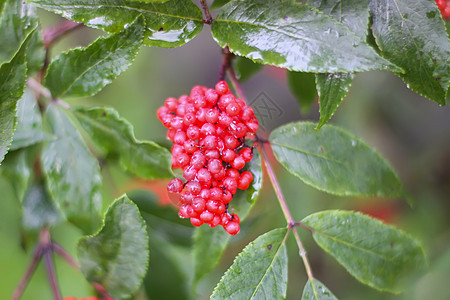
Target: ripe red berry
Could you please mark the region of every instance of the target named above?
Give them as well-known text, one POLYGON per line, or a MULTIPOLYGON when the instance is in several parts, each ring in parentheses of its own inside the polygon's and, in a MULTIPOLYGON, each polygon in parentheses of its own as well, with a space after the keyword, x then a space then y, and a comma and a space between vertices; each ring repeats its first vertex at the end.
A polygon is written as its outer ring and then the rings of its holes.
POLYGON ((245 162, 250 162, 253 157, 252 149, 250 148, 244 148, 239 151, 239 155, 243 158, 245 162))
POLYGON ((237 235, 235 234, 239 233, 240 229, 239 223, 238 223, 234 221, 230 221, 225 225, 225 229, 228 234, 233 235, 237 235))
POLYGON ((192 217, 190 219, 192 225, 198 227, 202 225, 203 223, 200 219, 192 217))
POLYGON ((167 187, 167 190, 171 193, 181 193, 183 189, 183 183, 180 179, 176 178, 170 181, 167 187))
POLYGON ((215 89, 219 95, 224 95, 227 91, 228 93, 228 84, 224 81, 220 81, 216 84, 215 89))

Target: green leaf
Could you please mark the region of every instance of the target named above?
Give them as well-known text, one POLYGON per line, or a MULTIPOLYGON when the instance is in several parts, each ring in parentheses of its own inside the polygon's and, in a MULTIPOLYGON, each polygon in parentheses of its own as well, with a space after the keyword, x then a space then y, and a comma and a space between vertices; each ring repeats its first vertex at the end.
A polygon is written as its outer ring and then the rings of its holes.
POLYGON ((187 284, 189 282, 183 272, 182 267, 168 249, 171 245, 154 238, 152 234, 150 241, 151 266, 144 281, 144 286, 148 299, 169 299, 173 300, 182 299, 192 299, 187 296, 189 293, 187 284))
POLYGON ((446 94, 450 81, 450 66, 449 62, 450 52, 450 45, 446 30, 435 1, 399 0, 374 0, 369 3, 373 17, 372 30, 383 57, 404 69, 405 73, 399 75, 412 90, 442 105, 446 103, 446 94))
POLYGON ((42 119, 36 98, 33 92, 26 88, 23 97, 17 102, 17 124, 10 150, 15 150, 33 145, 43 141, 50 140, 51 136, 42 130, 42 119))
POLYGON ((116 110, 110 108, 93 108, 89 109, 76 109, 74 113, 81 125, 89 134, 92 139, 101 149, 109 154, 118 155, 122 166, 127 170, 141 177, 148 178, 168 178, 173 177, 171 166, 171 155, 168 150, 151 141, 140 141, 135 138, 132 125, 126 120, 120 117, 116 110))
POLYGON ((60 216, 58 211, 55 205, 48 194, 45 186, 41 183, 34 183, 29 189, 26 194, 22 204, 23 210, 23 217, 22 221, 25 228, 30 229, 34 229, 38 230, 44 227, 53 225, 60 221, 60 216))
MULTIPOLYGON (((226 248, 230 239, 230 235, 221 228, 211 228, 207 225, 203 225, 194 232, 194 249, 193 247, 195 272, 194 279, 194 284, 196 284, 218 264, 226 248)), ((236 213, 240 218, 241 222, 247 217, 251 209, 255 203, 262 187, 263 174, 262 169, 261 158, 259 152, 255 149, 253 158, 246 166, 243 170, 248 170, 252 173, 254 178, 249 188, 243 191, 239 190, 234 196, 229 208, 230 213, 236 213)))
POLYGON ((17 101, 21 98, 24 91, 26 79, 26 70, 27 72, 25 57, 26 46, 32 33, 32 31, 28 36, 26 41, 22 45, 19 51, 10 62, 1 65, 0 70, 0 163, 2 162, 8 150, 11 143, 16 124, 16 117, 17 101))
POLYGON ((300 104, 300 108, 305 114, 310 108, 317 96, 317 93, 315 79, 315 74, 311 73, 297 72, 287 72, 287 80, 291 91, 297 99, 300 104))
POLYGON ((351 196, 375 196, 398 197, 404 196, 405 192, 397 176, 390 166, 378 153, 356 137, 341 129, 330 125, 325 125, 319 130, 315 130, 315 124, 308 122, 298 122, 289 124, 275 129, 270 136, 271 145, 277 159, 286 169, 306 183, 316 188, 332 194, 351 196))
POLYGON ((190 222, 187 220, 180 219, 178 215, 178 211, 171 205, 162 206, 158 201, 157 196, 148 191, 140 190, 129 192, 129 198, 138 206, 141 213, 149 228, 151 228, 152 236, 157 237, 173 245, 185 247, 190 247, 192 244, 192 240, 193 228, 190 222))
POLYGON ((2 3, 3 10, 1 11, 0 22, 0 65, 13 59, 29 35, 34 31, 38 24, 35 8, 30 4, 24 2, 26 1, 10 0, 3 0, 2 3))
POLYGON ((26 51, 27 71, 28 75, 35 75, 33 74, 42 69, 44 63, 46 52, 43 43, 42 29, 39 25, 34 33, 31 37, 27 47, 26 51))
POLYGON ((402 231, 392 226, 386 225, 380 221, 356 212, 331 210, 313 214, 303 219, 302 224, 312 229, 314 239, 318 245, 333 256, 358 280, 376 289, 396 293, 401 291, 398 283, 402 276, 420 268, 425 265, 425 256, 420 243, 402 231))
POLYGON ((254 75, 261 70, 264 65, 262 64, 256 63, 251 60, 244 57, 239 56, 234 59, 233 63, 233 67, 235 72, 238 79, 242 82, 248 79, 254 75))
POLYGON ((316 82, 319 95, 319 103, 320 119, 317 128, 320 128, 328 122, 334 114, 340 104, 343 100, 347 94, 353 81, 354 75, 351 73, 324 73, 320 74, 316 74, 316 82))
MULTIPOLYGON (((345 1, 339 0, 308 0, 308 4, 316 7, 323 12, 346 26, 359 37, 363 40, 366 40, 369 17, 369 0, 349 0, 345 1)), ((317 89, 319 93, 320 117, 318 128, 322 126, 330 119, 337 109, 337 108, 347 94, 353 80, 354 75, 349 73, 327 73, 316 75, 316 79, 317 89)))
POLYGON ((215 10, 220 8, 232 0, 214 0, 210 8, 211 10, 215 10))
POLYGON ((48 189, 51 195, 59 208, 70 222, 80 228, 85 232, 90 233, 97 229, 100 222, 100 212, 102 203, 100 190, 101 184, 101 178, 100 169, 97 161, 88 150, 80 134, 74 126, 72 122, 60 108, 52 104, 48 106, 46 115, 56 139, 50 142, 44 147, 41 158, 42 168, 47 179, 48 189))
POLYGON ((4 178, 9 181, 14 190, 16 196, 18 200, 22 203, 32 177, 33 169, 33 164, 36 156, 35 149, 32 147, 23 149, 11 152, 7 155, 5 159, 1 168, 4 178))
POLYGON ((213 37, 221 47, 229 46, 230 51, 238 55, 247 57, 257 62, 274 65, 294 71, 315 72, 322 72, 361 71, 377 69, 393 69, 393 65, 376 54, 374 50, 345 26, 305 4, 285 1, 277 1, 269 2, 262 0, 237 0, 229 3, 222 8, 212 26, 213 37))
POLYGON ((283 228, 273 230, 260 236, 244 248, 244 249, 236 258, 234 262, 221 279, 219 283, 214 290, 211 299, 283 299, 286 297, 287 279, 287 257, 285 243, 288 233, 287 229, 283 228))
POLYGON ((172 0, 161 3, 144 3, 140 1, 124 0, 111 0, 106 3, 102 0, 31 0, 31 2, 42 8, 61 15, 71 20, 83 23, 88 26, 102 29, 108 32, 117 32, 123 30, 140 15, 144 17, 146 26, 144 44, 151 46, 170 47, 175 47, 183 45, 199 34, 203 27, 202 16, 202 12, 192 1, 178 0, 172 0))
POLYGON ((135 58, 142 44, 144 30, 145 26, 143 18, 139 17, 134 23, 129 26, 123 31, 109 36, 105 38, 101 37, 89 46, 85 48, 74 49, 60 55, 50 64, 44 83, 50 90, 53 97, 70 96, 91 96, 97 93, 110 83, 121 73, 126 70, 135 58))
POLYGON ((137 206, 133 203, 124 195, 113 203, 107 210, 103 227, 96 235, 82 238, 79 243, 77 248, 77 252, 81 269, 88 281, 101 284, 110 294, 113 298, 126 298, 133 294, 139 287, 146 273, 149 254, 148 237, 146 229, 146 225, 139 213, 137 206))
POLYGON ((302 297, 301 300, 337 300, 337 299, 334 294, 330 291, 328 289, 323 283, 316 279, 311 280, 308 280, 303 291, 302 297))
POLYGON ((361 39, 365 40, 367 34, 369 18, 369 0, 307 0, 307 4, 318 8, 320 11, 346 26, 361 39))

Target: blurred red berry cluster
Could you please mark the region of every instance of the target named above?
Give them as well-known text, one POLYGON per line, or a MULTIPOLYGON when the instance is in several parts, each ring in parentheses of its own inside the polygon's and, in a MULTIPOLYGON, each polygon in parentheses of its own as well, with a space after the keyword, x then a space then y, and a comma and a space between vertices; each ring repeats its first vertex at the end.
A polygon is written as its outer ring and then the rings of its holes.
POLYGON ((205 223, 213 227, 221 224, 230 235, 238 234, 240 228, 238 215, 228 213, 228 206, 238 188, 243 190, 248 188, 253 180, 252 172, 242 170, 253 157, 253 147, 245 144, 245 137, 249 134, 254 134, 258 129, 258 122, 251 107, 247 106, 244 101, 234 96, 225 81, 219 81, 213 90, 200 86, 193 87, 189 96, 184 95, 179 98, 168 98, 163 106, 158 109, 157 116, 164 126, 168 128, 167 136, 174 144, 172 148, 172 168, 182 168, 185 183, 179 179, 174 179, 168 184, 167 188, 170 193, 181 194, 179 216, 183 218, 189 218, 194 226, 200 226, 205 223))
POLYGON ((437 5, 444 19, 449 19, 450 17, 450 1, 448 0, 436 0, 437 5))

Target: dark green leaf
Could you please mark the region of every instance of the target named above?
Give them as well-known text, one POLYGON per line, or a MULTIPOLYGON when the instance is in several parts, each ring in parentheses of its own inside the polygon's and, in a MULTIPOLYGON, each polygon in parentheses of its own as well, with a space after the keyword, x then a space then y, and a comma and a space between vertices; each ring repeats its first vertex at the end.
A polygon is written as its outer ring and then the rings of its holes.
MULTIPOLYGON (((308 3, 316 7, 323 12, 346 26, 359 37, 363 40, 366 39, 369 17, 369 0, 349 0, 345 1, 339 0, 308 0, 308 3)), ((327 73, 316 75, 316 83, 319 94, 320 114, 320 118, 318 128, 324 125, 332 116, 346 95, 353 81, 353 74, 347 73, 327 73)))
MULTIPOLYGON (((228 244, 230 237, 222 228, 210 228, 206 224, 197 229, 194 235, 194 248, 193 248, 195 263, 195 270, 194 283, 196 283, 204 276, 214 269, 220 260, 228 244)), ((249 188, 245 191, 239 190, 234 196, 229 209, 231 213, 236 213, 240 218, 241 222, 246 218, 256 201, 262 186, 263 175, 262 171, 261 158, 259 152, 255 149, 253 158, 244 169, 251 171, 254 177, 253 181, 249 188)))
POLYGON ((363 283, 379 290, 388 291, 396 293, 401 291, 398 285, 400 278, 409 272, 419 269, 425 265, 424 253, 420 243, 405 233, 392 226, 386 225, 380 221, 356 212, 335 210, 333 211, 325 211, 313 214, 305 218, 301 223, 312 229, 313 236, 318 245, 333 256, 356 278, 363 283))
POLYGON ((78 48, 62 54, 53 60, 49 67, 45 80, 45 84, 50 90, 53 97, 70 96, 91 96, 97 93, 110 83, 121 73, 126 70, 135 58, 142 43, 144 30, 145 26, 143 18, 139 17, 134 23, 129 26, 123 31, 109 36, 105 38, 102 37, 98 39, 87 48, 78 48))
POLYGON ((397 176, 390 166, 378 153, 356 137, 341 129, 330 125, 325 125, 319 130, 315 130, 315 124, 308 122, 298 122, 289 124, 278 128, 271 133, 270 138, 273 150, 277 159, 288 171, 297 176, 306 183, 318 189, 337 195, 402 197, 405 193, 397 176))
POLYGON ((81 269, 86 278, 91 282, 95 282, 100 284, 115 298, 127 298, 139 288, 147 270, 149 253, 148 238, 145 221, 141 218, 137 206, 133 203, 124 195, 113 203, 106 213, 104 224, 103 228, 94 236, 82 238, 78 244, 77 251, 81 269))
POLYGON ((17 101, 21 98, 24 91, 26 78, 26 67, 25 56, 26 46, 32 33, 31 31, 28 36, 26 41, 22 43, 22 45, 19 51, 10 62, 1 65, 0 70, 0 163, 2 162, 8 150, 11 143, 16 124, 16 117, 17 101))
POLYGON ((31 0, 30 2, 34 3, 40 7, 50 11, 54 12, 74 21, 83 23, 88 26, 102 29, 108 32, 117 32, 122 30, 135 20, 141 13, 144 18, 146 26, 144 44, 151 46, 170 47, 175 47, 180 46, 186 43, 196 36, 201 30, 203 26, 201 10, 191 1, 179 0, 172 0, 161 3, 144 3, 140 1, 124 0, 109 0, 106 5, 105 1, 99 0, 31 0))
POLYGON ((238 79, 242 82, 248 79, 259 71, 261 70, 264 65, 262 64, 256 63, 251 60, 244 57, 239 56, 234 59, 234 70, 238 79))
POLYGON ((92 108, 90 109, 78 109, 74 113, 81 125, 89 134, 95 143, 105 152, 118 155, 122 166, 127 170, 141 177, 148 178, 168 178, 173 177, 171 166, 171 155, 168 150, 151 141, 140 141, 135 138, 131 124, 126 120, 120 117, 116 110, 109 108, 92 108))
POLYGON ((154 194, 147 191, 140 190, 138 191, 134 191, 129 194, 130 199, 138 206, 140 211, 148 226, 151 228, 152 236, 157 237, 168 242, 173 245, 188 247, 192 246, 192 240, 193 228, 190 222, 187 220, 179 219, 178 212, 172 205, 162 206, 158 201, 158 200, 154 194))
POLYGON ((101 178, 100 169, 97 161, 88 150, 82 139, 81 135, 74 126, 72 122, 60 108, 52 104, 48 106, 46 115, 56 139, 50 142, 44 147, 41 158, 42 164, 42 168, 47 179, 48 188, 51 195, 68 220, 86 232, 90 233, 97 229, 100 222, 101 198, 100 188, 101 186, 101 178))
POLYGON ((446 95, 450 80, 450 66, 449 62, 450 52, 450 45, 446 30, 435 1, 399 0, 372 0, 370 4, 373 19, 372 30, 383 57, 389 60, 404 69, 405 73, 399 75, 412 90, 444 106, 446 95))
POLYGON ((237 0, 227 4, 221 10, 212 26, 213 37, 221 47, 228 46, 232 52, 238 55, 247 57, 257 62, 274 65, 296 71, 313 72, 324 72, 359 71, 394 68, 392 64, 377 55, 375 51, 346 27, 333 19, 304 4, 285 1, 278 1, 270 2, 262 0, 237 0))
POLYGON ((283 299, 286 297, 287 279, 287 257, 285 243, 288 234, 288 230, 284 228, 282 229, 276 229, 260 236, 244 248, 244 249, 236 258, 233 264, 227 271, 222 278, 212 294, 211 299, 283 299))
POLYGON ((187 285, 188 281, 178 261, 175 260, 173 255, 168 250, 171 245, 156 239, 152 236, 150 236, 150 242, 151 264, 146 277, 144 280, 144 288, 149 299, 164 299, 177 300, 190 299, 188 296, 188 289, 187 285))
POLYGON ((13 188, 17 198, 21 202, 23 202, 24 197, 29 185, 33 170, 33 164, 36 156, 35 149, 32 147, 23 149, 11 152, 7 155, 4 161, 1 169, 4 176, 10 183, 13 188))
POLYGON ((317 279, 313 279, 313 281, 309 280, 307 282, 303 291, 302 297, 301 300, 337 300, 337 299, 333 294, 331 291, 329 291, 327 287, 317 279))
POLYGON ((312 6, 316 7, 325 14, 333 18, 346 26, 361 39, 365 40, 367 34, 369 18, 369 0, 308 0, 307 3, 312 6))
POLYGON ((58 211, 47 192, 45 186, 40 183, 36 183, 31 186, 27 192, 24 199, 22 204, 23 210, 23 219, 22 221, 25 228, 38 230, 44 227, 56 224, 60 220, 60 216, 58 211))
POLYGON ((0 66, 5 62, 10 62, 19 50, 26 39, 30 34, 38 25, 36 13, 33 5, 25 3, 25 1, 11 0, 4 0, 2 13, 0 17, 0 66))
POLYGON ((42 120, 37 101, 34 94, 30 89, 26 89, 22 98, 17 102, 17 124, 10 150, 15 150, 33 145, 46 140, 50 140, 51 136, 42 130, 42 120))
POLYGON ((334 114, 340 104, 344 98, 347 94, 353 81, 354 75, 351 73, 324 73, 320 74, 316 74, 316 82, 319 95, 319 103, 320 119, 317 128, 321 127, 329 121, 334 114))
POLYGON ((220 8, 232 0, 214 0, 210 8, 211 10, 215 10, 220 8))
POLYGON ((310 108, 317 96, 317 93, 315 79, 315 74, 311 73, 297 72, 287 72, 287 79, 290 89, 297 99, 300 104, 301 110, 306 113, 310 108))

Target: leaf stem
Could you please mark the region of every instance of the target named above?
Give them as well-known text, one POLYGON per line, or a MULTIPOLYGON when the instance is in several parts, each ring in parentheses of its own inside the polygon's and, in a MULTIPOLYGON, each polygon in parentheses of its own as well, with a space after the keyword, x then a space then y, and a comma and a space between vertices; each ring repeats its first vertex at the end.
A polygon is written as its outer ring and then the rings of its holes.
POLYGON ((53 103, 54 103, 68 110, 72 109, 71 108, 70 105, 66 102, 58 98, 52 98, 51 92, 46 88, 39 83, 38 81, 33 78, 28 78, 27 82, 27 86, 33 90, 38 96, 39 99, 39 95, 41 95, 48 99, 51 99, 53 103))
POLYGON ((65 20, 56 26, 51 28, 47 28, 43 30, 43 34, 44 46, 47 49, 53 45, 56 42, 67 34, 73 31, 78 28, 82 27, 84 25, 81 23, 79 23, 68 20, 65 20))
POLYGON ((79 270, 80 268, 78 264, 68 252, 58 244, 54 242, 52 242, 51 246, 52 250, 60 256, 69 264, 76 269, 79 270))
POLYGON ((50 284, 54 297, 55 300, 62 300, 58 285, 55 272, 51 248, 46 248, 43 255, 44 257, 44 261, 47 273, 47 274, 50 284))
POLYGON ((209 8, 206 2, 206 0, 200 0, 204 14, 205 14, 205 20, 204 18, 203 23, 210 25, 212 24, 213 20, 213 19, 210 12, 209 8))

